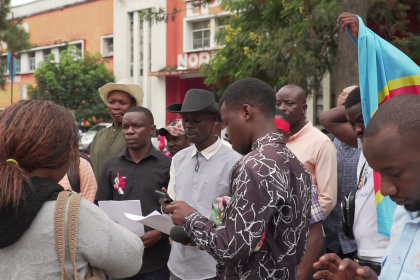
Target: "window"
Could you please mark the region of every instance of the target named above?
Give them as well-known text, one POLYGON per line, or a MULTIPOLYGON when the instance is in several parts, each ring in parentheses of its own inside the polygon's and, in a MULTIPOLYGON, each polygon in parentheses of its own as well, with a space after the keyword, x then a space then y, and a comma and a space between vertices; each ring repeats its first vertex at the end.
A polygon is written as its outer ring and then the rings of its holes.
POLYGON ((75 59, 77 59, 82 58, 81 53, 82 55, 81 51, 82 53, 82 44, 80 43, 72 45, 75 47, 77 51, 73 53, 72 54, 75 59))
POLYGON ((27 89, 26 85, 22 85, 20 88, 20 96, 21 100, 27 100, 27 89))
POLYGON ((30 52, 29 54, 28 52, 29 62, 29 69, 30 71, 34 71, 35 69, 36 64, 35 63, 35 52, 30 52))
POLYGON ((315 101, 316 101, 315 107, 316 105, 315 111, 316 115, 316 122, 315 120, 316 125, 321 125, 319 121, 319 116, 323 111, 323 94, 318 94, 317 93, 315 101))
POLYGON ((78 44, 71 44, 59 47, 60 60, 61 58, 61 54, 64 50, 68 50, 69 45, 70 46, 74 46, 72 47, 76 48, 76 51, 74 50, 68 53, 70 54, 76 59, 82 58, 82 44, 80 43, 76 43, 78 44))
MULTIPOLYGON (((221 17, 217 19, 218 24, 218 28, 220 32, 224 32, 225 28, 226 23, 227 24, 229 17, 221 17)), ((220 37, 219 46, 226 44, 225 43, 225 38, 224 35, 221 39, 220 37)))
POLYGON ((197 22, 193 23, 193 29, 192 33, 193 39, 193 49, 196 49, 210 47, 210 28, 209 26, 210 22, 209 20, 207 21, 197 22))
POLYGON ((43 53, 43 60, 44 62, 48 61, 49 54, 51 53, 51 49, 46 49, 48 50, 43 50, 42 55, 43 53))
POLYGON ((113 54, 113 37, 102 37, 102 55, 105 56, 112 56, 113 54))
POLYGON ((6 75, 8 74, 7 63, 7 56, 1 56, 0 59, 0 69, 3 69, 3 74, 6 75))
POLYGON ((16 54, 15 56, 16 56, 15 60, 16 64, 16 73, 20 73, 21 71, 21 63, 20 54, 16 54))

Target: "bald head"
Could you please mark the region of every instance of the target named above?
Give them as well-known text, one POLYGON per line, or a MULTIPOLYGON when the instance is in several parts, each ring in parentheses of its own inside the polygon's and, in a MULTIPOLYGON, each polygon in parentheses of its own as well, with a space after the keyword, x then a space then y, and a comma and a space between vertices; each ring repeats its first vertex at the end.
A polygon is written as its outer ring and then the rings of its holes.
POLYGON ((299 86, 295 85, 286 85, 279 90, 276 95, 277 96, 284 94, 287 94, 292 96, 299 100, 303 103, 306 103, 306 94, 304 90, 299 86))
POLYGON ((286 85, 279 90, 276 95, 276 107, 284 112, 289 115, 290 119, 291 131, 292 135, 300 130, 305 124, 305 115, 307 107, 306 100, 306 94, 304 90, 300 87, 296 85, 286 85))

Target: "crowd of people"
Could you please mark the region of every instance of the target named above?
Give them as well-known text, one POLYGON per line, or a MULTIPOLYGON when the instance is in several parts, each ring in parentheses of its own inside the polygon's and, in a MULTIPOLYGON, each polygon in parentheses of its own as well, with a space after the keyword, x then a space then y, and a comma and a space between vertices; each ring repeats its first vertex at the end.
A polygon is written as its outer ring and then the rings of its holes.
MULTIPOLYGON (((166 139, 168 153, 164 154, 153 146, 151 139, 156 132, 152 111, 140 105, 144 96, 141 87, 125 79, 102 87, 99 92, 113 120, 113 125, 98 132, 92 143, 90 158, 78 151, 78 130, 71 115, 63 108, 49 101, 25 100, 11 105, 0 116, 0 279, 129 279, 133 280, 262 279, 420 279, 420 238, 419 233, 420 189, 417 182, 420 167, 419 144, 420 130, 417 124, 420 95, 404 94, 390 99, 380 107, 365 128, 360 86, 346 87, 338 98, 337 107, 322 113, 318 119, 332 137, 328 137, 306 120, 306 92, 297 85, 286 85, 276 92, 270 85, 256 78, 245 78, 230 84, 217 104, 213 93, 200 89, 187 90, 183 103, 170 104, 165 110, 181 116, 157 132, 166 139), (139 200, 144 217, 157 210, 180 226, 189 242, 177 242, 161 231, 145 226, 145 235, 138 236, 110 219, 96 204, 108 201, 139 200), (399 205, 393 215, 393 227, 389 236, 379 232, 374 187, 374 172, 381 175, 381 192, 399 205), (217 224, 212 220, 214 200, 222 203, 220 219, 217 224), (154 191, 166 192, 168 198, 159 198, 154 191), (220 133, 226 127, 226 136, 220 133)), ((356 16, 347 14, 340 19, 342 26, 355 26, 356 16)))

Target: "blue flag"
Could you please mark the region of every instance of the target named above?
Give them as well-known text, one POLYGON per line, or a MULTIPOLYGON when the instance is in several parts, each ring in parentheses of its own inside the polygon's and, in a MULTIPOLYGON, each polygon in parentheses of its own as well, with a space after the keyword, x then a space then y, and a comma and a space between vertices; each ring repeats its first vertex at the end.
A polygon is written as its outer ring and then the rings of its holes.
POLYGON ((7 68, 9 72, 9 78, 13 83, 15 79, 15 77, 17 70, 16 60, 14 55, 11 50, 10 52, 9 50, 7 58, 7 68), (13 60, 13 64, 12 62, 13 60))

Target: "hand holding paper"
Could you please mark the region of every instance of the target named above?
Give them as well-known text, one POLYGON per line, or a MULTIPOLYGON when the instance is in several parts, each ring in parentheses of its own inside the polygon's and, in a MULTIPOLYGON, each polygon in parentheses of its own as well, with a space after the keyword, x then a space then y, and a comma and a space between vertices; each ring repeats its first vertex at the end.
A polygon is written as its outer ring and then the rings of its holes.
POLYGON ((124 213, 127 218, 129 219, 150 227, 169 235, 171 230, 174 225, 173 223, 168 217, 164 216, 157 211, 152 212, 152 213, 145 217, 137 215, 130 214, 128 213, 124 213))

